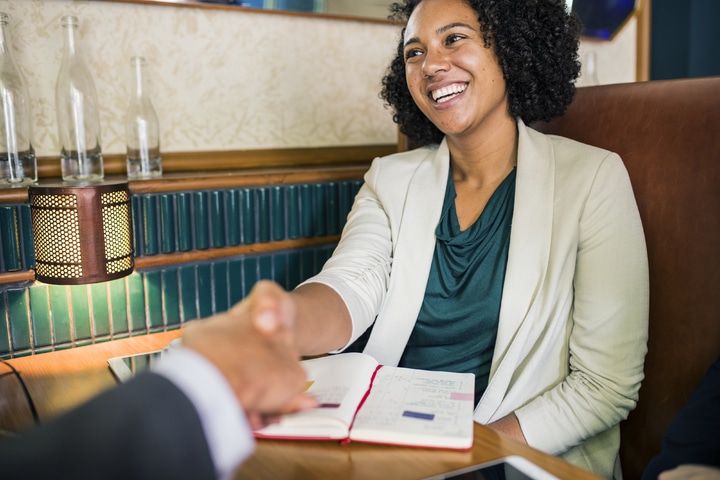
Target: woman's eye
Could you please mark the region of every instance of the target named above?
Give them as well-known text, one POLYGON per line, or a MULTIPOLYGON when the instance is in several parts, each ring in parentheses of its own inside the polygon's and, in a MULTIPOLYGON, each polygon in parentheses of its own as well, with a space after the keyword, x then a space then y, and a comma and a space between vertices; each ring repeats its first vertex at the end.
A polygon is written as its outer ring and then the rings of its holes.
POLYGON ((410 60, 414 57, 416 57, 422 54, 421 50, 413 49, 408 51, 405 54, 405 59, 406 61, 410 60))
POLYGON ((462 35, 456 34, 452 34, 447 37, 446 42, 447 44, 451 44, 456 42, 464 38, 462 35))

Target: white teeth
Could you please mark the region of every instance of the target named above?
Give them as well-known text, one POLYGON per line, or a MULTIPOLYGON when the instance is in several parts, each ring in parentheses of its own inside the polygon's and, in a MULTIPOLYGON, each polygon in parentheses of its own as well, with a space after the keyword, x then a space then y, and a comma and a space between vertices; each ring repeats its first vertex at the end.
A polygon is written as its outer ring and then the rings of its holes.
POLYGON ((466 84, 460 84, 456 83, 433 91, 431 93, 433 100, 439 103, 445 102, 450 99, 450 96, 458 94, 463 92, 466 88, 466 84))

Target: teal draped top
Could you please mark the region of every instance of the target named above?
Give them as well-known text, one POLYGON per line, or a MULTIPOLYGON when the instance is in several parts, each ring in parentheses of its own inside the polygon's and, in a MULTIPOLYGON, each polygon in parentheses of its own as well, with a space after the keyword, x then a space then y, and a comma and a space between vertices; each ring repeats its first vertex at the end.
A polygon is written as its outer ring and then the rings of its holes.
POLYGON ((460 229, 455 208, 456 192, 450 171, 440 222, 436 229, 436 245, 423 303, 413 330, 399 365, 413 368, 471 373, 475 373, 475 404, 479 400, 487 386, 495 342, 508 254, 513 211, 516 173, 514 168, 498 187, 475 223, 464 231, 460 229))

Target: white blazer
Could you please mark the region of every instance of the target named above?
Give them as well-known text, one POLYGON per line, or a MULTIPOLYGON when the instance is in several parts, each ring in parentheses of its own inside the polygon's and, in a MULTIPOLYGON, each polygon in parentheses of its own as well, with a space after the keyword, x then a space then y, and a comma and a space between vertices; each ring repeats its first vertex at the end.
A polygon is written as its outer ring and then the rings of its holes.
MULTIPOLYGON (((518 121, 519 135, 515 201, 508 260, 497 335, 488 387, 475 410, 474 420, 485 425, 514 411, 529 444, 605 477, 619 477, 619 424, 635 406, 643 373, 647 336, 648 304, 648 266, 643 231, 628 175, 618 155, 564 138, 541 134, 518 121)), ((339 246, 320 274, 308 281, 329 285, 344 299, 353 320, 352 342, 375 322, 365 351, 387 366, 398 364, 420 310, 430 269, 449 168, 449 152, 445 140, 437 147, 428 147, 375 159, 351 209, 339 246)))

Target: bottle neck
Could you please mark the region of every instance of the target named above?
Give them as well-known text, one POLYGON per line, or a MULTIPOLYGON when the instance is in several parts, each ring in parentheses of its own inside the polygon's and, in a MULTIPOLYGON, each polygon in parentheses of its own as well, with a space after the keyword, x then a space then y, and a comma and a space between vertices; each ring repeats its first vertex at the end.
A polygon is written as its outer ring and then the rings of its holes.
POLYGON ((141 57, 133 57, 131 60, 131 69, 133 77, 133 93, 138 98, 143 98, 145 95, 147 90, 146 85, 145 60, 141 57))
POLYGON ((78 26, 77 21, 74 17, 62 17, 62 24, 64 35, 64 54, 72 56, 79 54, 79 47, 76 39, 78 26))
POLYGON ((0 13, 0 55, 10 55, 10 45, 8 40, 7 27, 8 20, 7 19, 7 15, 3 13, 0 13))

